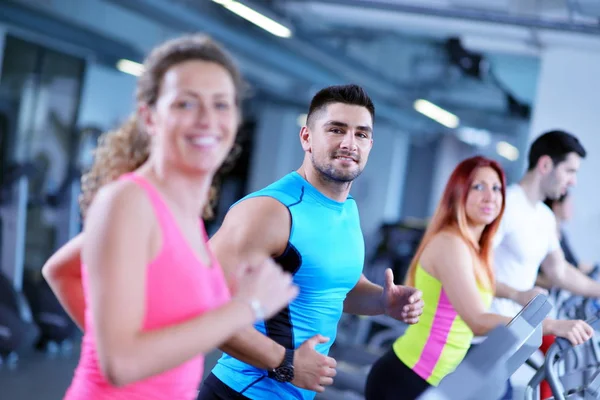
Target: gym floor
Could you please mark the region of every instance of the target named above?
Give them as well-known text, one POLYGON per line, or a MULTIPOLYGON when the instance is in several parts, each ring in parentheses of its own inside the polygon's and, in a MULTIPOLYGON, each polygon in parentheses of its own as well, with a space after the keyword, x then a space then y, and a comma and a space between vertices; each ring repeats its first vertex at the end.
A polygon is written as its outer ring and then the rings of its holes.
MULTIPOLYGON (((13 370, 4 365, 0 367, 0 400, 37 400, 41 399, 56 400, 61 400, 71 380, 74 369, 78 361, 78 347, 73 349, 71 355, 58 355, 50 357, 42 353, 34 353, 23 358, 13 370)), ((524 387, 533 374, 530 368, 524 365, 513 377, 513 383, 515 387, 515 399, 523 398, 524 387)), ((213 352, 206 357, 205 376, 220 357, 220 352, 213 352)))
MULTIPOLYGON (((73 349, 71 355, 60 355, 50 356, 37 352, 23 357, 15 368, 9 368, 5 365, 0 366, 0 400, 61 400, 72 379, 73 372, 78 362, 79 354, 79 347, 73 349)), ((220 352, 213 352, 206 356, 205 376, 208 374, 220 356, 220 352)))

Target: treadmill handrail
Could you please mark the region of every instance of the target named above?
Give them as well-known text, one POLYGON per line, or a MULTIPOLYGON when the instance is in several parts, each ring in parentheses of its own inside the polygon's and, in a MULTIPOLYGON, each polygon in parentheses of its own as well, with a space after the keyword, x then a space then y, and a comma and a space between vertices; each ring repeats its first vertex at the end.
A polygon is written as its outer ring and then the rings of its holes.
POLYGON ((554 366, 558 358, 559 354, 563 353, 567 348, 564 347, 564 341, 570 345, 567 339, 557 338, 554 344, 549 349, 546 354, 544 368, 546 379, 551 388, 555 400, 565 400, 564 391, 564 387, 554 366))
POLYGON ((418 400, 435 400, 442 399, 463 400, 471 400, 473 395, 480 395, 482 390, 492 390, 496 385, 503 384, 514 372, 518 366, 515 361, 522 356, 526 356, 522 363, 542 344, 541 324, 551 310, 552 306, 545 295, 538 295, 527 304, 506 326, 500 325, 490 332, 486 340, 469 354, 465 358, 452 374, 445 377, 437 387, 431 388, 424 393, 418 400), (469 390, 465 390, 465 379, 469 382, 469 390))
POLYGON ((487 339, 479 346, 469 353, 453 373, 445 377, 437 387, 432 387, 425 391, 417 400, 465 400, 470 398, 465 396, 458 399, 455 392, 459 390, 463 393, 468 393, 464 388, 464 382, 458 377, 461 373, 476 374, 480 374, 479 379, 473 379, 473 384, 468 388, 472 390, 476 383, 483 382, 484 378, 482 372, 490 376, 495 376, 490 371, 500 371, 503 366, 510 355, 509 351, 519 345, 520 339, 506 326, 500 325, 490 332, 487 339), (490 351, 501 354, 489 355, 490 351))
MULTIPOLYGON (((558 337, 549 349, 546 355, 544 367, 546 378, 552 390, 555 400, 564 400, 566 399, 564 394, 565 390, 556 370, 555 365, 561 360, 561 356, 575 347, 566 338, 558 337)), ((600 329, 600 316, 594 316, 593 318, 586 321, 595 331, 600 329)), ((592 340, 593 350, 597 350, 597 344, 595 343, 596 337, 595 333, 590 340, 592 340)))
POLYGON ((534 326, 541 324, 544 319, 545 319, 552 308, 552 305, 549 301, 546 295, 539 294, 531 300, 518 312, 507 325, 509 327, 511 326, 521 317, 531 325, 534 326))
POLYGON ((585 388, 585 392, 584 399, 587 400, 593 400, 598 399, 598 398, 600 394, 600 371, 598 372, 597 372, 592 380, 589 385, 585 388))

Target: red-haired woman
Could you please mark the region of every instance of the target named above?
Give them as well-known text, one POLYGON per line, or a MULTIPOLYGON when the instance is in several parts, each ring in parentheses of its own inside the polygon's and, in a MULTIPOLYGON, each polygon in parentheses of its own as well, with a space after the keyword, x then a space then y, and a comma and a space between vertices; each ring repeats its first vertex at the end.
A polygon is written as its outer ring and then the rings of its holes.
POLYGON ((404 335, 396 340, 392 349, 377 361, 370 372, 366 387, 366 398, 381 400, 396 398, 415 399, 431 385, 437 385, 443 377, 453 371, 465 356, 474 334, 483 335, 500 324, 506 324, 511 318, 485 312, 490 305, 495 289, 492 261, 492 239, 497 229, 505 207, 505 175, 499 164, 492 160, 478 156, 463 161, 455 168, 447 184, 442 198, 412 261, 407 276, 407 284, 421 290, 426 306, 418 324, 410 326, 404 335))
MULTIPOLYGON (((495 292, 495 283, 492 261, 493 238, 499 226, 505 207, 505 175, 498 162, 479 156, 463 160, 451 174, 440 202, 412 261, 407 276, 407 284, 422 291, 425 307, 418 323, 409 327, 403 336, 397 339, 391 350, 380 358, 372 367, 366 385, 366 400, 406 399, 415 399, 432 385, 436 385, 462 361, 470 346, 473 335, 484 336, 498 325, 508 323, 511 318, 487 312, 495 292)), ((553 321, 569 325, 566 336, 575 345, 590 338, 593 332, 591 327, 581 321, 553 321), (585 337, 571 335, 572 330, 581 328, 585 330, 585 337)), ((545 335, 557 330, 544 323, 545 335)))

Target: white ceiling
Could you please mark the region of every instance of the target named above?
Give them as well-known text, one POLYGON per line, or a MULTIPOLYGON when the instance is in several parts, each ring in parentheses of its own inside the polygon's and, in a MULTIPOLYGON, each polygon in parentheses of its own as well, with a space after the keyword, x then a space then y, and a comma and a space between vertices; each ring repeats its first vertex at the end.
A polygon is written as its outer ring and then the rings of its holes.
MULTIPOLYGON (((376 91, 393 115, 412 110, 412 104, 416 98, 425 98, 457 114, 465 124, 478 128, 509 132, 523 131, 522 126, 528 122, 525 118, 509 113, 507 96, 508 92, 525 105, 534 107, 541 55, 546 47, 555 45, 580 46, 600 51, 599 7, 593 7, 599 0, 313 0, 238 0, 288 25, 294 32, 293 40, 279 39, 276 44, 285 46, 297 56, 306 58, 339 74, 341 80, 358 82, 376 91), (450 62, 445 44, 452 37, 459 38, 465 50, 481 54, 490 66, 491 73, 478 78, 468 77, 450 62)), ((298 81, 282 67, 274 88, 287 91, 306 86, 306 82, 298 81)), ((211 5, 224 11, 213 2, 192 0, 172 0, 204 14, 201 6, 211 5)), ((249 75, 262 76, 260 63, 244 60, 249 75)), ((418 121, 411 127, 439 133, 439 125, 418 121)), ((229 23, 249 24, 246 20, 232 18, 229 23)), ((414 111, 405 115, 412 120, 416 119, 414 111)), ((158 0, 144 0, 150 3, 158 0)))
POLYGON ((395 0, 359 1, 288 0, 272 2, 281 10, 296 20, 308 25, 317 23, 331 27, 364 29, 376 32, 393 31, 401 34, 443 39, 456 34, 474 50, 479 51, 538 56, 541 48, 557 40, 568 40, 570 45, 588 46, 592 45, 600 47, 597 37, 590 41, 588 35, 578 35, 561 32, 556 29, 544 29, 533 26, 527 26, 527 22, 536 19, 551 24, 568 24, 599 29, 597 15, 584 15, 569 11, 567 1, 582 5, 573 7, 578 10, 600 11, 600 2, 591 0, 506 0, 430 0, 410 1, 395 0), (514 23, 490 23, 488 19, 511 20, 514 23), (378 6, 369 7, 369 2, 378 6), (471 16, 470 20, 460 16, 471 16), (447 16, 455 14, 454 18, 447 16))
POLYGON ((490 80, 457 79, 455 74, 449 73, 447 60, 443 57, 443 44, 449 37, 458 37, 466 50, 482 53, 491 65, 495 75, 516 98, 530 105, 535 102, 537 77, 539 72, 541 53, 549 46, 579 46, 600 52, 600 0, 421 0, 417 1, 397 0, 272 0, 267 3, 304 33, 314 33, 314 41, 326 36, 335 37, 336 32, 347 53, 384 71, 390 72, 390 66, 397 66, 403 72, 409 63, 393 53, 411 54, 413 65, 418 61, 418 69, 412 68, 408 76, 399 72, 395 77, 398 83, 427 87, 427 93, 441 102, 461 108, 483 108, 500 113, 505 109, 506 98, 490 80), (438 57, 425 56, 406 45, 411 40, 423 47, 437 44, 438 57), (386 49, 378 52, 366 52, 376 47, 386 49))

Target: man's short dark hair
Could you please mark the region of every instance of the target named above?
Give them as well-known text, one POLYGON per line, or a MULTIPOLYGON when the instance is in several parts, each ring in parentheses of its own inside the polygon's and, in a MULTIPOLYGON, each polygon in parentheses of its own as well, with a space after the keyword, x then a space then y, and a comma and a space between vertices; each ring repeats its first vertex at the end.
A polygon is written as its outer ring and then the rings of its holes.
POLYGON ((540 136, 534 141, 530 147, 528 158, 528 171, 533 170, 542 156, 549 156, 552 160, 555 166, 564 161, 569 153, 576 153, 582 158, 586 158, 586 150, 575 136, 567 132, 560 130, 553 130, 545 133, 540 136))
POLYGON ((363 88, 354 84, 350 84, 348 85, 344 85, 332 86, 322 89, 315 95, 311 101, 307 117, 307 125, 310 125, 314 115, 332 103, 340 103, 365 107, 369 112, 374 122, 375 112, 375 108, 371 99, 363 88))

